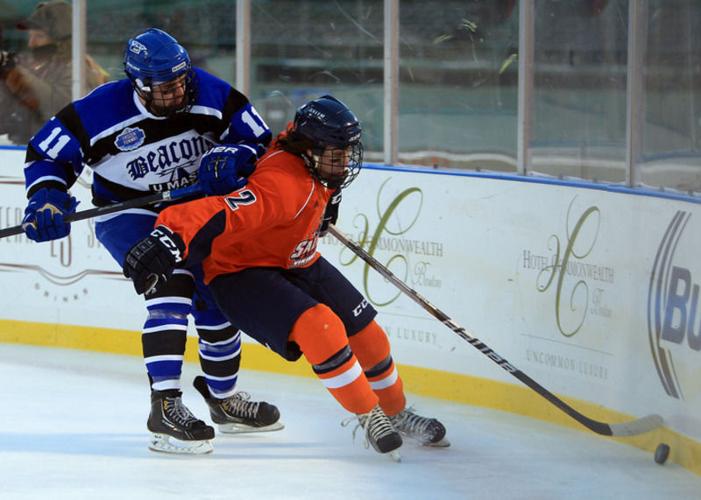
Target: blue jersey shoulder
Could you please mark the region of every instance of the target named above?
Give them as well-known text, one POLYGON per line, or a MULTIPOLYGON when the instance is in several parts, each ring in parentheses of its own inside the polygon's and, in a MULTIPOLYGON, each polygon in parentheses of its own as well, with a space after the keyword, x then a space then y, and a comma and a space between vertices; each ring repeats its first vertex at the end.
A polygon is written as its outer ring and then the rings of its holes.
POLYGON ((87 95, 73 103, 74 108, 83 126, 89 137, 93 137, 101 132, 140 114, 134 103, 132 83, 127 79, 123 79, 105 83, 95 89, 87 95))
POLYGON ((223 110, 232 89, 231 85, 225 81, 199 68, 194 68, 197 85, 197 96, 195 100, 195 105, 199 105, 216 109, 223 110))

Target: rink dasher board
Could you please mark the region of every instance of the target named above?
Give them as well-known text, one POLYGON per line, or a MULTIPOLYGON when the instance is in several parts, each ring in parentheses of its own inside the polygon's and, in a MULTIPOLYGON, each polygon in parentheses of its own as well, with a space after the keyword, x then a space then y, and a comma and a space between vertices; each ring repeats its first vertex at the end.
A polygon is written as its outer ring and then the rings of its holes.
MULTIPOLYGON (((693 257, 701 238, 701 207, 695 203, 552 183, 522 182, 512 177, 446 175, 368 167, 345 192, 337 226, 410 285, 505 358, 552 391, 632 415, 661 413, 669 427, 700 441, 701 387, 701 320, 697 283, 701 278, 701 264, 693 257)), ((94 222, 75 223, 69 239, 38 245, 21 236, 0 240, 0 269, 6 293, 1 298, 3 319, 122 330, 140 330, 144 318, 143 305, 94 234, 94 222)), ((326 258, 339 267, 379 311, 378 319, 390 336, 395 359, 402 364, 511 383, 508 376, 403 295, 328 235, 318 246, 326 258)), ((0 227, 19 224, 25 204, 21 177, 1 177, 0 227)), ((22 172, 23 151, 2 151, 7 172, 22 172)), ((86 208, 90 207, 89 175, 72 190, 86 208)))

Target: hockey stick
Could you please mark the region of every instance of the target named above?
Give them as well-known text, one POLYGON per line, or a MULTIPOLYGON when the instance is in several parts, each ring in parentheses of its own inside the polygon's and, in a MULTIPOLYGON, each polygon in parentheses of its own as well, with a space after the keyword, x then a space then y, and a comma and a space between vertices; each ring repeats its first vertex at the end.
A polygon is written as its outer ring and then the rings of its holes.
POLYGON ((641 434, 659 427, 664 423, 660 415, 650 415, 624 423, 610 424, 594 420, 577 411, 510 363, 477 338, 469 333, 443 312, 398 278, 388 269, 358 245, 346 237, 334 225, 329 225, 329 232, 343 244, 389 281, 433 316, 447 326, 455 333, 516 378, 569 416, 597 434, 609 436, 631 436, 641 434))
MULTIPOLYGON (((69 215, 64 218, 65 222, 73 222, 92 218, 100 215, 104 215, 133 208, 138 208, 160 202, 173 200, 200 193, 200 186, 196 184, 185 187, 153 194, 120 202, 113 204, 94 208, 74 213, 69 215)), ((10 236, 24 233, 22 225, 18 225, 0 230, 0 239, 10 236)))

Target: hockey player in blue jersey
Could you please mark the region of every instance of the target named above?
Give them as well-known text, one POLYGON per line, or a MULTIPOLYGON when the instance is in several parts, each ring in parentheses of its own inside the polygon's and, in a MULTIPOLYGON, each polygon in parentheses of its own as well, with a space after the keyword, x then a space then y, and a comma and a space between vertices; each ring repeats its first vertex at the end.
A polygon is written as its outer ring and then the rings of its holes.
MULTIPOLYGON (((246 97, 225 82, 192 65, 187 51, 170 35, 153 27, 127 41, 124 58, 126 79, 105 83, 87 96, 66 106, 41 128, 29 142, 24 170, 28 202, 23 224, 27 237, 38 242, 66 237, 71 227, 63 218, 76 211, 76 200, 68 192, 86 164, 93 169, 92 196, 96 207, 198 183, 204 195, 225 194, 242 186, 272 137, 269 128, 246 97)), ((166 287, 146 296, 147 317, 142 332, 143 353, 151 387, 151 411, 146 425, 153 434, 149 447, 157 451, 200 454, 211 451, 214 429, 195 417, 182 403, 180 379, 189 313, 193 315, 199 338, 199 357, 204 376, 195 378, 195 386, 208 403, 211 417, 223 433, 282 429, 277 408, 269 403, 251 401, 246 393, 234 392, 240 363, 241 333, 220 312, 203 283, 200 267, 178 270, 166 287)), ((123 211, 96 219, 96 236, 122 268, 127 250, 151 232, 161 206, 123 211)))

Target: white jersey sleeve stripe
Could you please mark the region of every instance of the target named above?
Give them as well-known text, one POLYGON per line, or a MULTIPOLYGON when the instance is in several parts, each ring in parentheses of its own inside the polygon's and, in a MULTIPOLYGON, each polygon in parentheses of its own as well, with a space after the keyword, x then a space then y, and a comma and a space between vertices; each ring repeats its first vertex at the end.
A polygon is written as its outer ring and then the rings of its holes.
POLYGON ((194 105, 190 108, 189 112, 193 114, 197 114, 209 116, 213 116, 219 119, 222 119, 222 112, 218 109, 201 105, 194 105))

